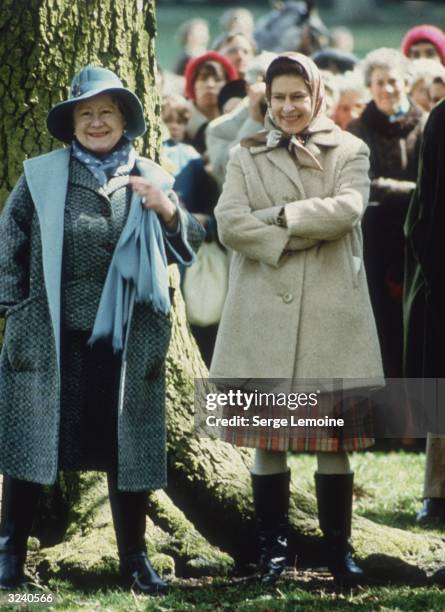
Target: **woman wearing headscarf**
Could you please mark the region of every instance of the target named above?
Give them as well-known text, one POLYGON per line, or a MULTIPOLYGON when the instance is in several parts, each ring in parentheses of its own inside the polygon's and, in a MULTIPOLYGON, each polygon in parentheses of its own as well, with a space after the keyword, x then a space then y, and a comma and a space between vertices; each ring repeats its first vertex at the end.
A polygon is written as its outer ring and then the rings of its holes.
MULTIPOLYGON (((368 149, 362 141, 343 131, 324 115, 324 89, 318 69, 309 58, 297 53, 284 53, 272 61, 266 73, 266 93, 268 105, 264 131, 242 141, 232 154, 216 214, 221 242, 233 250, 228 293, 220 325, 211 368, 211 379, 223 387, 225 380, 255 380, 266 388, 273 379, 286 379, 292 389, 319 381, 343 379, 343 389, 350 395, 360 395, 369 380, 381 384, 381 359, 362 261, 360 220, 369 196, 368 149)), ((363 574, 352 558, 348 540, 351 528, 353 478, 346 451, 361 449, 374 443, 356 403, 328 390, 308 412, 309 416, 345 414, 345 428, 309 431, 296 428, 221 428, 221 438, 236 445, 256 447, 252 481, 260 551, 259 570, 262 583, 274 583, 286 564, 286 539, 290 476, 286 462, 286 451, 316 451, 319 466, 315 476, 320 526, 327 544, 329 569, 338 581, 354 583, 363 574)), ((278 414, 274 403, 264 408, 267 418, 278 414)))
POLYGON ((0 530, 0 588, 12 590, 23 583, 27 542, 42 486, 54 483, 58 470, 106 470, 122 575, 135 589, 145 593, 163 592, 167 586, 150 565, 145 548, 145 508, 147 491, 166 485, 166 442, 164 393, 165 359, 171 328, 167 263, 191 264, 202 237, 201 226, 179 206, 171 187, 174 179, 155 163, 137 155, 130 141, 144 134, 146 127, 141 102, 111 70, 88 65, 74 76, 69 99, 54 106, 46 117, 49 133, 69 146, 24 162, 24 171, 8 200, 0 219, 0 305, 6 320, 4 343, 0 358, 0 472, 4 475, 0 530))

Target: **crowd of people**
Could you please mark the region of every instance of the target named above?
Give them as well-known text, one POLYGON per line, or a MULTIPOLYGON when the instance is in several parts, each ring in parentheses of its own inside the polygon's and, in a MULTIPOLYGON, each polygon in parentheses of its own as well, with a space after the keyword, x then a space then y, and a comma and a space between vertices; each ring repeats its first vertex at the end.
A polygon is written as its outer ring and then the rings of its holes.
MULTIPOLYGON (((418 323, 405 299, 405 328, 404 323, 404 279, 407 265, 415 268, 416 256, 405 257, 407 245, 404 224, 416 185, 424 128, 430 112, 445 96, 445 33, 438 27, 424 24, 413 27, 392 47, 376 48, 360 59, 354 53, 354 37, 346 28, 327 29, 315 12, 306 13, 297 3, 285 2, 281 8, 256 22, 245 8, 228 10, 221 20, 222 32, 208 50, 199 45, 210 40, 204 19, 193 19, 181 26, 187 65, 178 60, 175 77, 164 78, 166 105, 173 94, 190 113, 181 139, 200 153, 203 171, 213 180, 212 200, 207 197, 201 220, 208 231, 208 240, 214 240, 230 251, 232 264, 228 293, 220 323, 191 327, 212 377, 277 377, 308 376, 318 371, 317 365, 306 372, 298 355, 305 354, 303 319, 293 323, 298 335, 293 343, 284 323, 277 330, 272 323, 280 317, 279 311, 265 305, 273 298, 266 298, 265 289, 277 290, 296 274, 280 266, 281 282, 277 273, 261 266, 261 262, 271 265, 268 237, 278 204, 288 202, 281 190, 284 179, 256 162, 263 158, 252 156, 257 170, 243 168, 243 150, 256 145, 270 146, 266 131, 276 129, 268 73, 285 51, 295 51, 313 59, 323 83, 323 112, 334 124, 365 142, 369 150, 370 201, 359 213, 361 233, 351 244, 356 287, 364 269, 385 378, 418 377, 427 375, 421 368, 412 368, 414 348, 419 355, 419 344, 412 341, 412 330, 418 323), (270 338, 261 340, 269 347, 265 357, 254 337, 249 341, 249 323, 253 319, 270 338), (257 211, 262 199, 276 206, 268 220, 257 211), (258 218, 250 224, 240 213, 245 196, 244 212, 253 210, 258 218), (286 339, 292 349, 298 349, 284 360, 286 339), (262 283, 254 275, 253 265, 258 264, 262 283), (250 180, 255 181, 250 194, 250 180), (255 135, 264 132, 263 140, 255 135)), ((271 490, 273 499, 282 499, 272 523, 283 526, 288 486, 285 452, 279 453, 273 439, 249 440, 247 434, 226 436, 226 441, 257 448, 252 479, 257 516, 272 514, 266 500, 271 490), (266 475, 263 493, 261 475, 266 475)), ((423 506, 416 519, 422 523, 445 519, 445 439, 431 432, 428 436, 423 506)), ((290 229, 292 211, 286 211, 287 238, 311 241, 280 250, 277 231, 273 264, 278 265, 286 251, 305 250, 305 275, 311 253, 319 256, 329 243, 318 222, 315 236, 302 234, 301 223, 290 229)), ((321 319, 322 298, 312 303, 313 310, 299 306, 313 325, 321 319)), ((372 333, 361 320, 356 329, 365 330, 369 373, 372 369, 372 333)), ((337 491, 342 489, 340 473, 350 475, 347 459, 342 465, 337 452, 337 491)), ((408 397, 392 397, 392 401, 401 405, 401 415, 410 411, 408 397)), ((314 144, 317 137, 310 132, 316 116, 312 116, 302 131, 314 144)), ((318 461, 317 488, 322 499, 323 468, 318 461)), ((315 364, 324 363, 312 338, 311 350, 315 364)), ((301 441, 279 441, 284 451, 296 448, 301 441)), ((347 379, 348 366, 343 360, 337 375, 347 379)), ((321 354, 326 354, 330 330, 326 330, 321 354)), ((307 287, 294 287, 288 295, 300 292, 307 297, 307 287)), ((263 567, 266 582, 278 572, 263 567)), ((321 269, 313 281, 322 283, 326 269, 321 269)), ((337 574, 349 572, 337 559, 337 574)), ((313 98, 314 82, 309 79, 305 82, 313 98)), ((347 328, 354 328, 354 317, 349 312, 347 328)), ((313 440, 307 448, 325 450, 313 440)), ((333 376, 332 369, 321 369, 326 376, 333 376)), ((362 304, 359 310, 366 317, 367 305, 362 304)), ((299 197, 307 197, 302 173, 303 188, 299 197)), ((341 333, 343 356, 348 353, 341 333)), ((366 441, 357 430, 351 436, 366 441)), ((301 261, 301 255, 289 259, 294 263, 301 261)), ((343 302, 350 302, 351 295, 343 295, 343 302)), ((299 216, 305 206, 299 201, 299 216)), ((181 175, 190 171, 182 165, 181 175)), ((275 533, 276 542, 284 539, 275 533)), ((280 168, 286 173, 284 159, 280 168)))
MULTIPOLYGON (((0 217, 0 309, 6 320, 5 339, 0 359, 0 472, 4 474, 0 526, 0 589, 14 589, 24 582, 25 549, 43 484, 54 483, 58 469, 106 471, 121 570, 128 583, 145 594, 164 593, 168 587, 148 561, 145 542, 145 492, 166 485, 164 368, 171 328, 167 263, 178 263, 191 330, 213 380, 347 380, 341 394, 333 389, 320 394, 317 415, 349 416, 344 430, 220 430, 223 441, 255 449, 252 483, 259 546, 258 577, 264 585, 275 584, 286 564, 290 473, 286 452, 316 452, 318 465, 315 480, 319 521, 333 578, 341 584, 356 584, 364 577, 350 547, 353 483, 347 452, 371 447, 375 442, 363 391, 384 383, 384 378, 441 376, 443 282, 440 277, 443 243, 440 234, 442 183, 441 162, 445 88, 445 34, 432 24, 410 28, 397 48, 378 48, 359 59, 353 53, 353 35, 343 27, 330 32, 314 11, 305 11, 302 3, 288 2, 256 23, 247 9, 227 10, 221 21, 222 32, 209 48, 208 23, 194 18, 179 28, 183 51, 172 74, 158 70, 164 135, 160 165, 136 155, 131 142, 146 131, 144 112, 137 96, 109 69, 87 65, 73 77, 69 98, 48 111, 47 130, 67 147, 29 160, 0 217)), ((418 520, 445 519, 445 440, 433 430, 428 438, 424 504, 418 520)), ((278 408, 271 399, 262 409, 271 417, 278 408)))
MULTIPOLYGON (((199 216, 208 233, 207 240, 218 240, 213 212, 222 188, 231 150, 244 138, 262 130, 267 109, 265 78, 267 68, 280 50, 295 50, 310 56, 320 70, 324 84, 326 112, 337 125, 363 139, 371 150, 371 202, 364 219, 364 257, 383 355, 386 376, 399 377, 402 373, 403 329, 402 324, 403 251, 404 247, 403 222, 416 179, 421 136, 429 111, 445 94, 444 33, 435 26, 422 25, 409 30, 398 48, 375 49, 360 61, 353 53, 353 35, 343 28, 340 36, 331 35, 317 17, 292 13, 292 3, 284 3, 290 5, 271 21, 264 18, 256 25, 247 9, 234 9, 226 12, 221 22, 226 28, 208 51, 209 37, 208 24, 202 19, 192 19, 180 27, 184 53, 176 65, 176 76, 164 74, 160 77, 164 123, 168 113, 164 153, 174 165, 173 171, 177 176, 177 187, 188 209, 199 216), (295 36, 289 48, 280 48, 291 33, 295 36), (171 123, 175 119, 183 125, 179 134, 171 123), (202 162, 189 158, 198 154, 202 162), (190 185, 198 185, 192 195, 190 185), (285 28, 274 38, 279 28, 285 28)), ((193 325, 193 330, 206 364, 210 366, 217 329, 216 322, 210 326, 193 325)))

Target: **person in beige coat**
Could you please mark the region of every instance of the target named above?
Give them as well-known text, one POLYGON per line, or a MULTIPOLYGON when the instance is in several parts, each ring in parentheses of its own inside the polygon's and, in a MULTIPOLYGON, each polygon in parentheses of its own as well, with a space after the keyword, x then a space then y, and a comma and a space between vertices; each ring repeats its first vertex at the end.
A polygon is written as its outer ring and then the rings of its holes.
POLYGON ((267 68, 276 55, 269 52, 263 52, 249 63, 245 78, 248 94, 236 108, 211 121, 206 130, 206 139, 207 151, 213 174, 219 185, 223 184, 230 152, 242 139, 257 133, 263 126, 265 109, 264 108, 265 86, 264 79, 267 68))
MULTIPOLYGON (((261 582, 268 584, 274 583, 285 567, 287 542, 286 533, 290 475, 286 462, 286 451, 317 451, 318 470, 315 476, 320 526, 327 544, 328 566, 338 582, 356 583, 363 573, 353 560, 349 543, 351 527, 353 477, 346 452, 373 445, 368 412, 361 410, 357 399, 365 388, 383 385, 381 356, 362 258, 361 220, 369 195, 369 151, 363 141, 343 131, 324 115, 324 90, 318 69, 310 59, 298 53, 286 53, 271 62, 266 74, 266 92, 268 107, 264 130, 242 142, 232 153, 222 194, 215 210, 221 242, 233 251, 228 291, 209 375, 216 384, 224 379, 287 379, 295 384, 308 379, 323 381, 341 379, 349 400, 336 393, 321 393, 310 415, 342 414, 346 422, 341 432, 330 428, 302 435, 296 428, 281 428, 257 431, 252 427, 221 429, 221 438, 238 445, 256 447, 252 479, 260 549, 259 571, 261 582)), ((268 415, 274 414, 275 407, 267 405, 268 415)))

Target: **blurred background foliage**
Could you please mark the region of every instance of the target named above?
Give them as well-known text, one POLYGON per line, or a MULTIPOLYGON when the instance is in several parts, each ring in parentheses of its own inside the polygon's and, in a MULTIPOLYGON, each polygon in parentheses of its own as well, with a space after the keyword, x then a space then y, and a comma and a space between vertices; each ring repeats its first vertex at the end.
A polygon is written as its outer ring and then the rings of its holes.
MULTIPOLYGON (((424 23, 429 23, 445 29, 445 1, 393 0, 317 0, 316 5, 322 19, 328 27, 345 26, 351 29, 355 38, 355 52, 358 57, 362 57, 371 50, 383 46, 399 48, 404 34, 412 26, 424 23)), ((175 33, 182 22, 195 17, 201 17, 209 22, 212 42, 220 32, 219 19, 228 8, 244 6, 250 10, 257 19, 271 10, 273 2, 266 0, 203 1, 199 0, 156 0, 158 31, 156 41, 157 59, 162 68, 169 70, 173 68, 176 59, 180 53, 180 45, 175 33)))

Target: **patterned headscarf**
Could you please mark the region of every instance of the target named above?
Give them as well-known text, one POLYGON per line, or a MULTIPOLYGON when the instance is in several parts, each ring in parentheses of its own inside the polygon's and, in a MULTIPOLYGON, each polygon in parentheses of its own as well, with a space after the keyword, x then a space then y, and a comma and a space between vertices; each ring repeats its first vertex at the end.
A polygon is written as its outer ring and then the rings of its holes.
POLYGON ((269 108, 265 118, 264 125, 265 129, 254 136, 243 140, 240 145, 248 147, 252 146, 265 145, 269 148, 274 148, 278 146, 285 146, 301 165, 310 166, 322 170, 322 166, 312 153, 305 145, 313 133, 326 130, 327 124, 327 119, 325 115, 325 88, 318 68, 310 58, 297 52, 280 53, 271 63, 266 73, 266 97, 270 100, 272 80, 271 70, 277 62, 285 58, 298 64, 303 68, 305 76, 303 77, 308 86, 311 97, 311 115, 309 124, 301 133, 292 135, 285 132, 276 124, 269 108))
POLYGON ((307 129, 310 129, 312 122, 325 112, 325 88, 318 68, 314 62, 308 57, 300 53, 294 52, 282 53, 271 62, 267 70, 265 79, 266 83, 266 93, 268 100, 270 100, 271 88, 272 84, 271 73, 274 66, 284 58, 288 61, 292 61, 301 66, 305 74, 305 80, 311 93, 311 116, 310 123, 307 129))

